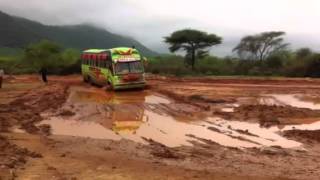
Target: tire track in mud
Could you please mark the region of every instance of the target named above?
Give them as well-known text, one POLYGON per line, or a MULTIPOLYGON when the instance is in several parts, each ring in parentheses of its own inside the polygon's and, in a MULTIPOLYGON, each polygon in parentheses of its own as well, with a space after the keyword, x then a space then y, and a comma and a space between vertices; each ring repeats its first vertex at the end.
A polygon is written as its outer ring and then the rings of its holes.
POLYGON ((34 158, 38 158, 42 157, 41 154, 37 153, 11 143, 8 139, 6 135, 3 135, 3 133, 8 133, 15 128, 20 128, 31 134, 46 134, 48 131, 48 127, 43 126, 37 127, 34 124, 42 120, 40 113, 50 109, 57 109, 63 102, 64 104, 66 98, 68 87, 63 85, 57 84, 50 84, 36 89, 30 90, 22 94, 13 101, 6 104, 0 104, 0 152, 0 176, 9 177, 15 178, 14 169, 26 163, 28 157, 34 158))

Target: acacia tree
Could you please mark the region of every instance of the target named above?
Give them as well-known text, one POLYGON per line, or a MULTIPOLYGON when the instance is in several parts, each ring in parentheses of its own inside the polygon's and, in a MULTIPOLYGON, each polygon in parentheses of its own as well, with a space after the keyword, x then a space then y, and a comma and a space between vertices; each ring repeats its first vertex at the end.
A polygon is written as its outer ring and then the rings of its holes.
POLYGON ((72 68, 76 67, 78 65, 79 61, 80 53, 78 50, 72 49, 64 49, 58 44, 54 42, 46 40, 43 40, 36 43, 30 44, 24 51, 24 58, 25 62, 27 62, 34 71, 38 70, 44 67, 46 68, 50 68, 52 73, 57 73, 70 71, 74 70, 72 68))
POLYGON ((169 49, 171 52, 175 52, 181 50, 186 51, 186 60, 190 60, 190 63, 193 70, 194 70, 195 62, 197 58, 198 57, 202 57, 208 54, 208 48, 215 45, 219 44, 222 42, 222 38, 214 34, 209 34, 205 32, 192 29, 183 29, 185 30, 181 30, 173 32, 170 36, 164 38, 166 43, 170 45, 169 49))
POLYGON ((47 68, 53 66, 51 67, 57 66, 59 65, 61 57, 62 47, 57 44, 57 43, 46 40, 42 40, 39 42, 31 44, 25 49, 24 54, 25 58, 30 64, 32 66, 36 69, 41 69, 39 68, 45 67, 47 68))
POLYGON ((274 53, 281 51, 285 49, 286 49, 289 44, 282 42, 285 40, 281 37, 286 34, 284 33, 286 32, 278 31, 272 31, 268 32, 264 32, 256 35, 246 36, 242 38, 240 42, 233 50, 235 52, 239 55, 240 58, 249 59, 257 59, 261 61, 265 60, 267 58, 274 53))

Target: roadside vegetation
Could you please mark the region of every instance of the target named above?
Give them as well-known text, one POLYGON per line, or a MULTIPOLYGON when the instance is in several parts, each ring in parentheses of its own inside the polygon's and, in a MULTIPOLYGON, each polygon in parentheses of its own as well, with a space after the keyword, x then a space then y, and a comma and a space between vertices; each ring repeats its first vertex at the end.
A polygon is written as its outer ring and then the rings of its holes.
POLYGON ((57 43, 46 40, 43 40, 37 43, 32 43, 22 50, 2 48, 0 51, 3 54, 0 53, 0 68, 4 69, 7 74, 18 74, 37 73, 42 67, 46 67, 50 74, 65 74, 80 73, 80 51, 75 49, 65 49, 57 43), (13 54, 12 52, 17 52, 13 54))
MULTIPOLYGON (((192 66, 190 68, 190 55, 188 46, 191 42, 187 40, 181 44, 181 40, 178 38, 174 39, 179 33, 184 32, 184 36, 189 36, 194 37, 194 31, 181 30, 173 33, 170 38, 175 40, 179 47, 182 46, 187 52, 185 56, 179 55, 166 55, 154 57, 149 59, 149 64, 146 71, 157 74, 171 74, 179 76, 190 75, 217 75, 258 76, 277 76, 300 77, 320 77, 320 54, 306 47, 296 50, 289 49, 289 44, 284 41, 283 37, 286 32, 276 31, 264 32, 259 34, 251 35, 243 37, 238 44, 233 50, 234 56, 229 56, 222 58, 211 55, 209 55, 208 48, 212 46, 206 46, 196 51, 195 54, 202 54, 196 57, 197 61, 193 60, 192 66)), ((164 39, 170 46, 169 50, 174 50, 177 45, 168 40, 168 36, 164 39)), ((203 36, 194 41, 200 44, 207 41, 211 37, 203 37, 203 36)), ((217 44, 221 43, 221 39, 215 42, 217 44)))
POLYGON ((307 48, 303 48, 295 51, 284 51, 273 55, 262 61, 256 60, 246 60, 235 57, 226 57, 222 58, 213 56, 207 56, 198 60, 194 71, 185 64, 185 57, 181 56, 172 55, 156 56, 158 57, 149 58, 149 63, 147 69, 148 72, 156 74, 170 74, 179 76, 192 75, 200 75, 198 76, 207 75, 231 76, 235 75, 240 76, 277 76, 300 77, 320 77, 320 54, 313 52, 307 48), (303 51, 307 50, 311 52, 307 54, 299 54, 303 51))
MULTIPOLYGON (((157 74, 169 74, 179 76, 208 76, 212 75, 225 76, 277 76, 300 77, 320 77, 320 53, 315 52, 307 47, 295 50, 290 49, 290 45, 284 41, 285 32, 277 31, 265 32, 258 34, 246 36, 242 38, 237 46, 233 50, 233 56, 222 57, 218 57, 209 54, 210 48, 218 44, 223 43, 222 38, 217 35, 195 30, 187 29, 174 32, 164 39, 169 45, 170 52, 180 52, 176 54, 159 55, 152 57, 148 57, 148 64, 146 67, 146 72, 157 74)), ((7 74, 14 74, 37 73, 41 67, 46 67, 50 74, 67 74, 80 73, 80 50, 74 49, 66 49, 57 43, 46 40, 43 40, 37 43, 33 43, 22 49, 0 48, 0 66, 7 74)))

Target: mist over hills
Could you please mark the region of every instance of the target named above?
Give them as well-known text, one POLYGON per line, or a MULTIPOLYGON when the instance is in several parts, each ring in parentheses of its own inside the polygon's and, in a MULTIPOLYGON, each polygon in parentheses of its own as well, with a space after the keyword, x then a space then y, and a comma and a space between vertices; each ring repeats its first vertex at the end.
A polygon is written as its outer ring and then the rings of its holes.
MULTIPOLYGON (((99 48, 108 48, 120 46, 130 46, 135 45, 144 55, 149 56, 157 55, 159 53, 169 54, 168 47, 164 42, 162 38, 146 36, 146 38, 136 37, 134 34, 133 36, 141 41, 138 41, 131 37, 120 35, 121 34, 125 34, 123 31, 113 30, 116 34, 109 31, 91 24, 67 25, 45 25, 41 23, 23 18, 10 15, 0 11, 0 47, 19 48, 25 47, 29 43, 38 41, 41 39, 47 39, 58 42, 65 47, 78 48, 76 49, 99 48), (150 50, 150 48, 154 49, 155 51, 150 50), (148 44, 147 48, 144 44, 148 44)), ((234 30, 232 35, 228 35, 229 31, 226 35, 221 34, 221 28, 218 32, 214 32, 208 28, 204 30, 218 35, 222 35, 224 41, 219 46, 212 47, 210 51, 212 55, 223 57, 229 55, 235 55, 232 50, 244 35, 249 35, 258 33, 260 32, 240 31, 234 30)), ((285 41, 289 43, 292 50, 303 47, 309 47, 316 51, 320 51, 320 37, 312 34, 293 34, 288 31, 285 37, 285 41)), ((171 25, 169 24, 163 24, 163 26, 168 27, 171 25)), ((111 25, 109 29, 113 29, 111 25)), ((151 28, 150 31, 155 30, 151 28)), ((196 26, 195 29, 199 29, 196 26)))
POLYGON ((17 48, 22 48, 31 43, 36 42, 42 39, 46 39, 54 41, 58 43, 67 48, 76 48, 81 50, 91 48, 109 48, 123 46, 127 46, 129 47, 134 46, 141 51, 144 55, 149 56, 157 55, 157 53, 149 49, 139 42, 130 37, 126 37, 116 34, 110 32, 104 29, 96 27, 92 25, 86 24, 73 25, 61 26, 50 26, 39 23, 38 22, 19 17, 9 15, 5 13, 0 11, 0 47, 17 48))

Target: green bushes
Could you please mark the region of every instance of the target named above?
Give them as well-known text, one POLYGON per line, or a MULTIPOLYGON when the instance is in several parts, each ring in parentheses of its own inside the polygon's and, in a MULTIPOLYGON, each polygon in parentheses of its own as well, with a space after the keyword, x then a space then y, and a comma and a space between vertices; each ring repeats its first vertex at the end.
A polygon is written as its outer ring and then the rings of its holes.
POLYGON ((53 74, 63 74, 80 73, 80 51, 73 49, 63 49, 60 45, 50 41, 43 40, 41 41, 30 45, 24 49, 20 55, 10 56, 4 56, 0 57, 0 68, 4 69, 6 73, 11 74, 16 74, 37 73, 41 67, 45 67, 48 69, 48 73, 53 74))
POLYGON ((252 60, 243 60, 236 58, 229 57, 221 58, 210 56, 197 60, 196 68, 192 71, 184 62, 184 57, 181 56, 171 55, 160 56, 150 59, 149 64, 146 69, 147 72, 158 74, 170 74, 179 76, 186 75, 229 75, 263 76, 278 76, 301 77, 320 77, 320 54, 314 53, 306 48, 302 48, 295 52, 283 51, 273 54, 264 61, 252 60))
POLYGON ((296 59, 293 60, 286 68, 285 72, 287 73, 283 74, 287 76, 298 77, 320 77, 320 54, 315 53, 304 57, 300 57, 296 59))
MULTIPOLYGON (((238 58, 228 57, 222 58, 211 56, 204 57, 196 61, 196 65, 194 71, 185 61, 185 57, 177 55, 165 55, 149 58, 148 64, 146 67, 146 72, 157 74, 171 74, 177 76, 190 76, 207 75, 230 76, 234 75, 239 76, 278 76, 301 77, 320 77, 320 54, 312 52, 309 48, 303 48, 294 52, 288 51, 281 51, 273 54, 263 61, 255 60, 242 60, 238 58)), ((5 70, 6 73, 13 74, 37 73, 41 67, 47 67, 49 74, 65 74, 80 73, 80 51, 73 49, 64 49, 58 44, 45 40, 35 44, 31 44, 23 50, 17 50, 15 55, 9 54, 15 51, 13 50, 6 49, 1 52, 7 52, 0 54, 0 68, 5 70)))
POLYGON ((186 67, 184 63, 184 59, 180 56, 169 55, 166 55, 162 56, 158 56, 153 58, 149 58, 149 61, 147 67, 146 66, 146 71, 149 72, 156 74, 170 74, 177 75, 177 76, 190 74, 190 70, 186 67))

